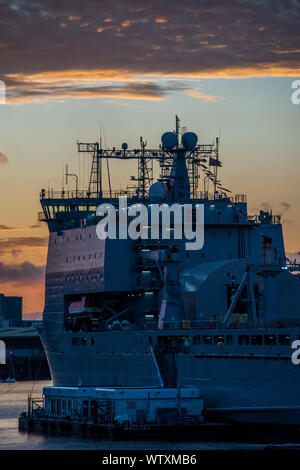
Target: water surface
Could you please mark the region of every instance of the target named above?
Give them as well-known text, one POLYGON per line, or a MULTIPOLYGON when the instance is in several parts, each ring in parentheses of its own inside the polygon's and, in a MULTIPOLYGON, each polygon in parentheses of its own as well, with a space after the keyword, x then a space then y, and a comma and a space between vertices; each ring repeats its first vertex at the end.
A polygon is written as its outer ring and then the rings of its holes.
POLYGON ((185 441, 184 438, 175 442, 166 440, 162 441, 121 441, 108 439, 104 440, 100 440, 76 437, 55 436, 21 433, 18 430, 18 417, 22 411, 27 411, 27 398, 30 393, 34 397, 40 398, 42 394, 42 388, 53 384, 49 381, 41 381, 31 382, 0 383, 0 450, 44 450, 55 449, 68 450, 77 449, 110 450, 119 449, 166 450, 174 450, 205 449, 209 450, 224 449, 259 449, 265 446, 255 444, 211 442, 205 442, 185 441))

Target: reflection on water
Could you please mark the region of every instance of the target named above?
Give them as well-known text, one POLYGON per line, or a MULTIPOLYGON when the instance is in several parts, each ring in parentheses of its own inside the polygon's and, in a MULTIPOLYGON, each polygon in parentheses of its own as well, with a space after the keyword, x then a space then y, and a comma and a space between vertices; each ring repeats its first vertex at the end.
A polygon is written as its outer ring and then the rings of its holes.
POLYGON ((51 385, 51 381, 38 381, 34 382, 30 382, 0 383, 0 450, 27 449, 31 450, 36 449, 62 449, 66 450, 79 449, 97 449, 101 450, 126 449, 137 449, 150 450, 167 449, 177 450, 200 449, 231 449, 260 448, 261 446, 252 444, 226 443, 209 443, 177 441, 128 441, 106 440, 98 440, 76 437, 46 436, 35 434, 19 433, 18 428, 18 417, 21 412, 27 410, 27 397, 30 392, 33 396, 40 397, 41 395, 43 386, 51 385))

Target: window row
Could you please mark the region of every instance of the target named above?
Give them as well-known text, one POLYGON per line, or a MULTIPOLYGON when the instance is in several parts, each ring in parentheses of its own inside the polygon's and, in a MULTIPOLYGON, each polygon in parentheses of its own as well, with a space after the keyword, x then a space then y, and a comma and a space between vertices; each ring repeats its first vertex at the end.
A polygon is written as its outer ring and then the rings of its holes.
MULTIPOLYGON (((277 345, 275 344, 284 345, 290 345, 290 335, 262 335, 259 334, 255 335, 238 335, 238 345, 272 345, 277 345)), ((205 335, 201 336, 196 334, 193 338, 193 344, 203 344, 207 345, 211 344, 222 345, 222 344, 231 345, 233 344, 233 335, 205 335)))
MULTIPOLYGON (((84 255, 80 255, 71 257, 67 257, 65 258, 65 262, 73 261, 78 261, 88 259, 96 259, 97 257, 97 253, 93 253, 95 254, 89 254, 88 256, 84 255)), ((101 260, 102 256, 102 253, 99 253, 99 257, 101 260)))
MULTIPOLYGON (((85 337, 72 337, 72 345, 87 345, 87 338, 85 337)), ((90 344, 92 347, 95 343, 95 339, 96 338, 92 337, 90 339, 90 344)))
POLYGON ((98 274, 90 274, 83 276, 85 275, 78 275, 70 276, 66 277, 65 281, 68 282, 77 281, 90 280, 94 281, 97 279, 103 279, 105 275, 101 274, 97 273, 98 274))
MULTIPOLYGON (((77 235, 76 238, 77 242, 79 240, 82 240, 82 235, 77 235)), ((54 241, 55 245, 57 243, 57 239, 55 237, 54 241)), ((68 238, 67 236, 66 241, 68 241, 69 243, 70 239, 69 236, 68 238)), ((91 232, 88 237, 89 238, 91 238, 91 232)))

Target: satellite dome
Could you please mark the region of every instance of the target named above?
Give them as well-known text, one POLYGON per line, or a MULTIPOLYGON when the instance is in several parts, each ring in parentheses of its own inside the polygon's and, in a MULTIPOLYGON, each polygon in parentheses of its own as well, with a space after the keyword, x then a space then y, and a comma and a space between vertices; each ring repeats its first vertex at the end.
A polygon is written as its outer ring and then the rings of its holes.
POLYGON ((184 148, 189 149, 193 149, 197 144, 198 138, 196 134, 192 132, 187 132, 182 135, 182 144, 184 148))
POLYGON ((150 186, 149 191, 149 198, 154 201, 154 200, 158 201, 164 199, 165 194, 166 190, 166 185, 163 183, 159 181, 157 181, 150 186))
POLYGON ((173 132, 166 132, 161 136, 162 146, 164 148, 171 149, 176 146, 178 145, 178 139, 177 135, 173 132))
POLYGON ((128 148, 128 144, 126 143, 122 143, 122 149, 125 150, 128 148))

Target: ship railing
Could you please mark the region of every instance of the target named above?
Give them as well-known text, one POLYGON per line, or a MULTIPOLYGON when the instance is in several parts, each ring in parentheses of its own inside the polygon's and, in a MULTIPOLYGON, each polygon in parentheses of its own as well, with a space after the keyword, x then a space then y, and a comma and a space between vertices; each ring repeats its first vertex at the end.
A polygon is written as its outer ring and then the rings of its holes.
MULTIPOLYGON (((82 189, 74 190, 66 190, 56 191, 52 189, 47 189, 49 190, 42 189, 40 193, 40 199, 70 199, 79 198, 84 199, 95 198, 99 199, 99 195, 96 191, 80 190, 82 189)), ((246 203, 246 195, 242 194, 237 194, 233 196, 229 196, 224 193, 215 194, 201 191, 198 191, 191 195, 191 199, 208 200, 227 200, 233 203, 246 203)), ((117 199, 120 197, 126 197, 129 199, 141 198, 141 194, 138 188, 131 187, 126 189, 112 190, 111 191, 107 190, 102 190, 102 199, 117 199)))
MULTIPOLYGON (((96 192, 92 192, 84 190, 71 190, 55 191, 51 189, 49 190, 42 190, 40 194, 40 199, 71 199, 78 198, 82 199, 99 198, 99 194, 96 192)), ((128 199, 137 198, 138 196, 137 191, 127 190, 115 190, 111 191, 105 190, 102 193, 102 199, 116 199, 120 197, 127 197, 128 199)))
POLYGON ((166 321, 159 325, 158 322, 148 322, 144 324, 144 329, 161 329, 165 330, 168 329, 172 330, 181 329, 230 329, 252 329, 257 328, 261 329, 284 328, 293 328, 300 327, 300 318, 282 318, 284 319, 265 320, 267 319, 255 320, 233 320, 224 324, 223 320, 202 320, 196 321, 185 320, 177 321, 166 321))
POLYGON ((196 320, 167 321, 161 322, 148 320, 140 324, 130 323, 126 322, 126 326, 121 323, 113 324, 101 323, 91 326, 85 325, 80 331, 85 332, 108 331, 143 330, 187 330, 185 331, 200 329, 200 330, 233 329, 266 329, 300 328, 300 318, 286 318, 282 319, 267 320, 265 319, 257 320, 241 320, 233 319, 225 323, 223 320, 196 320))

